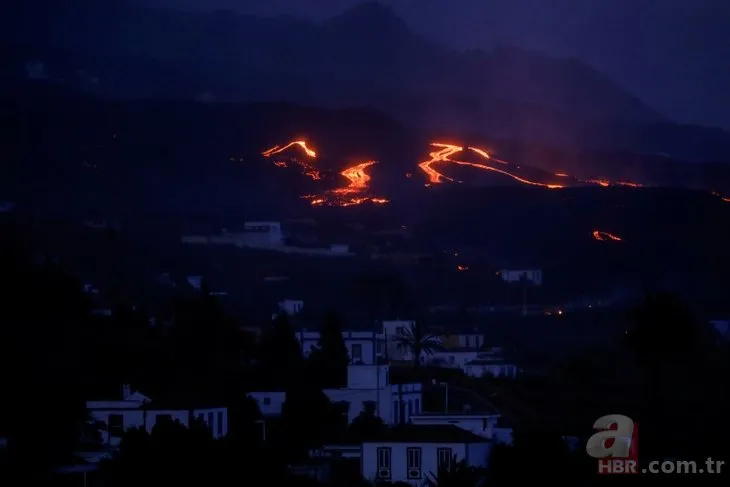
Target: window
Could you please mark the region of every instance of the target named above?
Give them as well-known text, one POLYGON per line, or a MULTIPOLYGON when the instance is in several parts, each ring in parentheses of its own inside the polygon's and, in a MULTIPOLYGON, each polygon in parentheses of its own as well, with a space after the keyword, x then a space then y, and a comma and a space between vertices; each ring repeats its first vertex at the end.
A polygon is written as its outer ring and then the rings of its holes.
POLYGON ((399 405, 398 401, 393 401, 393 416, 394 420, 396 423, 400 423, 399 412, 399 405))
POLYGON ((384 350, 384 342, 379 340, 377 343, 377 352, 378 354, 382 354, 384 350))
POLYGON ((272 405, 271 404, 271 399, 270 397, 267 397, 263 398, 263 405, 268 406, 272 405))
POLYGON ((108 427, 109 435, 112 436, 117 437, 121 436, 124 430, 124 423, 122 414, 110 414, 109 417, 108 427))
POLYGON ((420 407, 420 399, 416 398, 414 401, 414 414, 418 415, 421 412, 420 407))
POLYGON ((396 334, 401 336, 405 334, 405 327, 400 326, 396 328, 396 334))
POLYGON ((455 357, 453 356, 449 356, 449 362, 450 364, 454 364, 455 362, 455 357))
POLYGON ((211 433, 213 431, 214 421, 214 413, 212 412, 208 412, 207 415, 207 424, 210 429, 211 433))
POLYGON ((407 479, 421 479, 421 460, 422 452, 421 448, 407 448, 407 479))
POLYGON ((224 435, 223 424, 224 420, 223 416, 223 412, 219 411, 218 413, 217 411, 217 436, 220 436, 219 437, 224 435))
POLYGON ((452 450, 449 448, 437 448, 437 466, 438 470, 448 470, 451 468, 452 450))
POLYGON ((352 361, 355 362, 361 362, 362 360, 362 345, 360 344, 353 344, 352 347, 352 361))
POLYGON ((470 346, 470 338, 469 336, 465 336, 465 347, 469 348, 470 346))
POLYGON ((391 479, 391 448, 377 448, 376 452, 377 456, 377 477, 380 479, 391 479))

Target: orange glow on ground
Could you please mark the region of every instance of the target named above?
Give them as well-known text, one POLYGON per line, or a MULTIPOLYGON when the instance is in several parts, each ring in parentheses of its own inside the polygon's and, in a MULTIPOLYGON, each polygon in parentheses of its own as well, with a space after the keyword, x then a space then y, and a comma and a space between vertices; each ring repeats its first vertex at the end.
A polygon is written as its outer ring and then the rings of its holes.
POLYGON ((595 240, 602 241, 618 241, 616 242, 624 241, 619 237, 610 233, 597 230, 593 230, 593 236, 595 240))
MULTIPOLYGON (((563 188, 563 185, 549 184, 542 183, 525 179, 504 169, 500 169, 486 164, 461 161, 453 159, 452 156, 463 152, 464 148, 460 146, 456 145, 440 143, 432 143, 431 146, 440 149, 429 153, 430 159, 419 164, 419 168, 426 174, 430 184, 441 183, 445 181, 454 182, 462 182, 446 176, 438 171, 433 167, 437 164, 452 164, 461 165, 494 172, 507 176, 521 183, 536 186, 552 189, 563 188)), ((507 162, 493 159, 486 151, 482 149, 469 147, 471 151, 479 155, 486 160, 496 162, 507 165, 507 162)))
POLYGON ((303 198, 311 199, 311 205, 322 205, 346 207, 362 204, 366 202, 371 202, 377 204, 384 204, 390 201, 384 198, 377 198, 366 194, 371 180, 371 176, 367 174, 366 169, 378 162, 376 161, 368 161, 345 169, 339 174, 349 181, 347 186, 328 191, 321 195, 314 197, 310 195, 303 198))

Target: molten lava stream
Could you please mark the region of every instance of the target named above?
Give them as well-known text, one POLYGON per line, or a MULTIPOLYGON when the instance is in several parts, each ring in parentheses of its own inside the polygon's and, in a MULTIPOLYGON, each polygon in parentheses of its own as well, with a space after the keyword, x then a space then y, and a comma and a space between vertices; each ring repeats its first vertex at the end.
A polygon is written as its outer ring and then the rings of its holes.
MULTIPOLYGON (((521 183, 529 185, 542 187, 553 189, 563 188, 565 185, 547 184, 528 180, 506 170, 490 166, 485 164, 465 162, 452 159, 452 156, 463 151, 464 148, 456 145, 440 143, 432 143, 431 146, 441 149, 429 153, 430 159, 419 164, 419 168, 427 175, 430 184, 440 183, 444 180, 454 182, 455 180, 444 175, 432 167, 437 163, 447 163, 472 167, 483 170, 495 172, 509 177, 521 183)), ((501 164, 508 165, 506 161, 497 160, 492 158, 487 152, 482 149, 469 147, 471 151, 490 161, 495 161, 501 164)))
POLYGON ((593 236, 595 240, 602 241, 615 241, 619 242, 622 241, 622 238, 607 232, 597 230, 593 230, 593 236))
MULTIPOLYGON (((305 141, 294 141, 282 146, 277 145, 263 152, 262 155, 267 158, 281 153, 286 150, 295 146, 300 147, 306 155, 313 159, 317 157, 316 152, 310 149, 307 145, 305 141)), ((291 160, 299 165, 302 169, 304 174, 314 180, 321 180, 321 174, 314 166, 307 162, 292 158, 291 160)), ((279 167, 288 167, 285 161, 277 161, 273 163, 279 167)))
POLYGON ((294 146, 298 146, 303 149, 306 155, 312 158, 316 158, 317 155, 315 151, 309 149, 305 141, 293 141, 283 146, 275 145, 275 146, 261 153, 265 157, 269 157, 273 155, 278 154, 294 146))
POLYGON ((370 182, 372 178, 364 171, 369 167, 377 163, 377 161, 369 161, 345 169, 340 174, 350 182, 347 186, 326 192, 322 195, 312 195, 303 197, 311 200, 311 205, 324 205, 344 207, 358 205, 367 202, 378 204, 384 204, 390 201, 384 198, 377 198, 370 196, 364 194, 368 188, 370 182))

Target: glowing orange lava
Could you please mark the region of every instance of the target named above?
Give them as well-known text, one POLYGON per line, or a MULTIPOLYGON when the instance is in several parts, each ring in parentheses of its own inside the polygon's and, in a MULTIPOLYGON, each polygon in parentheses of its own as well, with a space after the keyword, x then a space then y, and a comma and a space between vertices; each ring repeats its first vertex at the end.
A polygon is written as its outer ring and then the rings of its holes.
POLYGON ((595 240, 602 241, 615 241, 619 242, 623 239, 619 237, 610 233, 597 230, 593 230, 593 236, 595 240))
MULTIPOLYGON (((547 184, 528 180, 506 170, 497 168, 486 164, 466 162, 453 159, 453 155, 463 152, 464 148, 456 145, 440 143, 432 143, 431 146, 440 149, 429 153, 430 159, 419 164, 419 168, 427 175, 430 183, 441 183, 445 180, 451 182, 455 182, 454 178, 450 178, 437 171, 433 166, 438 163, 445 163, 468 166, 484 170, 495 172, 509 177, 521 183, 536 186, 552 189, 563 188, 563 185, 551 184, 547 184)), ((494 159, 483 149, 468 147, 471 151, 479 155, 486 160, 498 162, 507 165, 507 162, 494 159)))
POLYGON ((311 199, 311 205, 323 205, 344 207, 358 205, 367 202, 371 202, 377 204, 384 204, 390 201, 384 198, 376 198, 365 194, 372 178, 364 171, 369 167, 377 163, 377 161, 368 161, 345 169, 340 174, 350 182, 347 186, 326 192, 324 195, 307 195, 302 198, 311 199))
MULTIPOLYGON (((262 155, 267 158, 281 153, 295 146, 301 148, 308 157, 314 159, 317 157, 316 152, 309 148, 305 141, 294 141, 282 146, 277 145, 263 152, 262 155)), ((299 165, 302 169, 303 173, 314 180, 321 180, 321 173, 311 164, 305 161, 302 161, 295 158, 291 158, 292 161, 299 165)), ((283 161, 277 161, 273 163, 279 167, 288 167, 287 163, 283 161)))
POLYGON ((273 155, 278 154, 294 146, 298 146, 303 149, 306 155, 312 158, 316 158, 317 155, 316 152, 310 149, 305 141, 293 141, 283 146, 275 145, 275 146, 261 153, 265 157, 269 157, 273 155))

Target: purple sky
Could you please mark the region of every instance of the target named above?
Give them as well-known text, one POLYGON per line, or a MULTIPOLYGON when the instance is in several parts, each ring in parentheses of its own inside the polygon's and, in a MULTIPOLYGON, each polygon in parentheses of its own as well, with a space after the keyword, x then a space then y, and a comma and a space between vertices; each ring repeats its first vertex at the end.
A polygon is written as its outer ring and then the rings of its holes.
MULTIPOLYGON (((611 76, 644 101, 677 121, 730 128, 730 0, 381 0, 396 9, 416 32, 448 45, 463 49, 479 47, 487 49, 499 42, 519 45, 552 55, 577 57, 611 76)), ((265 15, 289 14, 321 21, 359 2, 359 0, 138 0, 149 4, 201 9, 230 8, 246 13, 265 15)))

